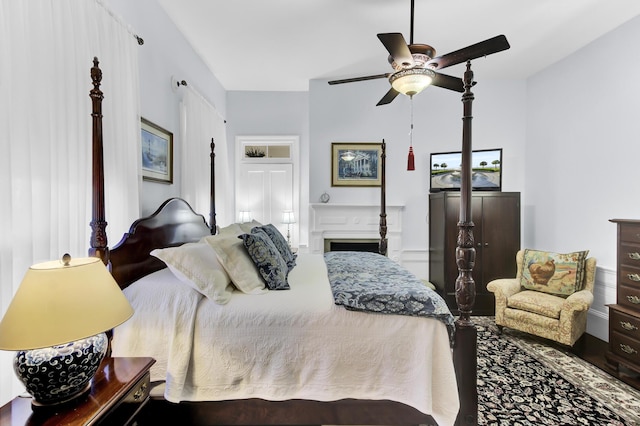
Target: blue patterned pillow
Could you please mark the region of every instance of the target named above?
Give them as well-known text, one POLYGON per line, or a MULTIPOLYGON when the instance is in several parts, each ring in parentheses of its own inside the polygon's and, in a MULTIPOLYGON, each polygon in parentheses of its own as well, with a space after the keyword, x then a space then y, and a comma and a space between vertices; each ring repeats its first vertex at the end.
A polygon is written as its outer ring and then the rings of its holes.
POLYGON ((292 252, 287 241, 277 228, 271 224, 255 227, 251 229, 252 233, 264 232, 272 241, 286 263, 289 271, 291 271, 296 264, 297 255, 292 252))
POLYGON ((286 263, 269 237, 265 232, 253 232, 250 234, 243 234, 237 237, 243 240, 243 243, 249 255, 258 269, 267 286, 271 290, 285 290, 290 289, 287 279, 289 270, 286 263))

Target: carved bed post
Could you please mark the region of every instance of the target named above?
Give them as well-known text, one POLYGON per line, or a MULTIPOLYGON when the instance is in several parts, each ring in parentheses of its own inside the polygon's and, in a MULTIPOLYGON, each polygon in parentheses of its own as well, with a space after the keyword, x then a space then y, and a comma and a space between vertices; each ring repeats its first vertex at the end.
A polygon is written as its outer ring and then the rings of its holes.
POLYGON ((212 137, 210 147, 210 211, 210 217, 209 224, 211 236, 217 233, 216 215, 215 200, 215 146, 214 139, 212 137))
POLYGON ((462 96, 463 108, 463 129, 460 212, 458 225, 459 231, 457 240, 456 261, 459 273, 455 283, 455 295, 460 315, 456 321, 456 333, 455 338, 454 361, 460 396, 460 410, 456 421, 456 425, 477 425, 477 331, 470 317, 475 301, 475 283, 472 276, 472 272, 475 261, 475 254, 473 231, 474 224, 471 217, 471 202, 472 184, 471 180, 472 166, 471 162, 472 150, 472 103, 475 97, 471 91, 473 84, 473 74, 470 61, 467 61, 467 68, 464 74, 464 83, 465 91, 462 96))
POLYGON ((103 92, 99 89, 102 77, 102 72, 99 66, 98 58, 94 57, 91 72, 91 76, 94 88, 90 91, 90 96, 92 100, 92 173, 92 220, 90 224, 92 230, 90 240, 90 247, 88 251, 89 256, 101 258, 105 265, 109 265, 109 251, 106 230, 107 223, 105 217, 104 182, 103 147, 102 122, 102 108, 103 92))
POLYGON ((387 241, 386 236, 387 232, 386 209, 386 144, 384 138, 381 144, 381 195, 380 214, 379 231, 380 235, 379 248, 379 254, 387 256, 387 241))

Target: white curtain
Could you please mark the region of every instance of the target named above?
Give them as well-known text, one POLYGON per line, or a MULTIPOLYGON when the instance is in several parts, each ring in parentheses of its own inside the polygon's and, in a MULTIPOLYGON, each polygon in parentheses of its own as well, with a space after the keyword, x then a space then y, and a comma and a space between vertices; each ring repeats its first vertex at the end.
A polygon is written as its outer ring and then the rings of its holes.
MULTIPOLYGON (((76 257, 86 256, 90 238, 91 202, 91 103, 89 92, 92 87, 90 74, 93 58, 98 56, 103 74, 102 79, 105 152, 105 187, 107 228, 110 245, 116 243, 128 225, 139 216, 139 118, 138 45, 130 29, 96 0, 1 0, 0 5, 0 290, 0 308, 3 316, 29 265, 58 258, 66 252, 76 257)), ((13 377, 11 362, 12 353, 0 351, 0 404, 4 404, 23 389, 13 377)))
POLYGON ((198 213, 203 214, 208 222, 210 211, 210 144, 213 137, 215 145, 215 185, 216 207, 216 223, 220 226, 226 226, 234 221, 233 190, 233 183, 230 178, 230 164, 224 119, 210 103, 198 92, 188 86, 181 90, 185 91, 181 106, 181 138, 182 144, 181 183, 181 195, 194 209, 198 213))

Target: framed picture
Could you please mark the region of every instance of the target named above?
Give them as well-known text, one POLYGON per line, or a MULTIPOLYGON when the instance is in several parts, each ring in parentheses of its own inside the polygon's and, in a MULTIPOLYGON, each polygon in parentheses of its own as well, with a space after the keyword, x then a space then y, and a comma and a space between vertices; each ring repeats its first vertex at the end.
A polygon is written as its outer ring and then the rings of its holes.
POLYGON ((381 143, 332 143, 332 186, 375 187, 381 185, 381 143))
POLYGON ((143 180, 172 184, 173 182, 173 134, 141 117, 141 136, 142 170, 143 180))

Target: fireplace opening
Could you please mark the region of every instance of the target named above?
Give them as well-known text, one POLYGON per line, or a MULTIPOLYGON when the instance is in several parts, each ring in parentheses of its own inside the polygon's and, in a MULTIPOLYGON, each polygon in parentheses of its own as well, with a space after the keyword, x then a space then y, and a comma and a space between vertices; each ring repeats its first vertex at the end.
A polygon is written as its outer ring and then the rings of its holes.
POLYGON ((375 239, 324 239, 324 252, 335 251, 361 251, 379 253, 379 240, 375 239))

